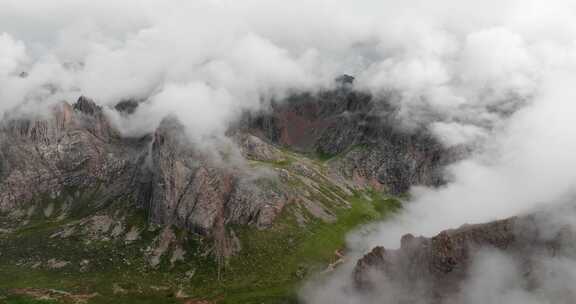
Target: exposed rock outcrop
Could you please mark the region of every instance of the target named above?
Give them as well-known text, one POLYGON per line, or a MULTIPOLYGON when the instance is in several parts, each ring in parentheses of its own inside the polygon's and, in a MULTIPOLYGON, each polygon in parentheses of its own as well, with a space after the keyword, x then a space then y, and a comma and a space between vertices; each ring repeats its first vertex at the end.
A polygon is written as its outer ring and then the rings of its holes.
POLYGON ((0 211, 7 212, 29 203, 35 198, 45 194, 55 196, 67 187, 102 188, 105 194, 101 199, 100 204, 111 198, 123 195, 134 173, 136 151, 141 149, 142 144, 139 140, 123 139, 110 127, 100 108, 88 99, 82 97, 72 106, 64 102, 56 106, 53 114, 47 118, 37 119, 24 119, 3 121, 0 127, 0 146, 2 151, 0 155, 0 211))
MULTIPOLYGON (((191 144, 184 136, 184 131, 176 121, 165 120, 154 135, 151 151, 151 163, 152 187, 149 205, 152 222, 160 224, 175 224, 203 234, 222 231, 225 224, 254 224, 260 227, 269 226, 288 200, 287 195, 278 189, 247 180, 246 172, 233 167, 223 167, 211 163, 210 156, 193 148, 191 144)), ((248 144, 253 149, 248 152, 256 158, 270 159, 274 153, 273 149, 262 144, 258 147, 248 144)), ((256 139, 251 140, 258 143, 256 139)))
MULTIPOLYGON (((373 100, 370 95, 339 87, 335 90, 313 94, 294 95, 284 102, 273 105, 271 112, 248 115, 228 132, 234 148, 221 151, 201 149, 186 136, 186 132, 177 120, 167 116, 153 134, 135 138, 123 136, 113 128, 102 108, 86 97, 80 97, 73 105, 63 102, 58 104, 50 115, 38 118, 4 120, 0 124, 0 214, 11 213, 10 220, 23 222, 34 213, 35 203, 45 195, 56 198, 63 192, 87 189, 97 192, 92 198, 75 201, 79 196, 72 196, 58 212, 61 216, 78 211, 96 210, 120 202, 144 210, 150 224, 179 227, 215 240, 219 254, 226 255, 234 251, 237 243, 233 234, 227 227, 235 225, 251 225, 262 229, 270 227, 288 204, 295 203, 312 216, 325 221, 335 221, 334 215, 325 207, 326 201, 347 207, 345 196, 350 195, 352 189, 384 189, 396 194, 404 192, 413 184, 437 185, 441 183, 440 170, 447 160, 440 145, 424 131, 406 131, 396 125, 393 109, 385 102, 373 100), (304 161, 291 157, 280 148, 327 157, 339 156, 322 165, 310 160, 304 161), (222 165, 224 158, 235 158, 242 164, 222 165), (261 166, 257 174, 252 166, 261 166)), ((126 116, 137 110, 139 101, 121 101, 115 108, 126 116)), ((354 78, 341 78, 342 85, 351 86, 354 78)), ((44 212, 52 214, 53 207, 42 206, 44 212)), ((305 216, 300 214, 301 223, 305 223, 305 216)))
POLYGON ((367 294, 384 290, 393 291, 399 295, 395 299, 399 303, 415 303, 424 298, 427 303, 442 303, 459 292, 463 282, 470 276, 471 268, 476 253, 483 249, 499 250, 513 257, 522 267, 526 280, 532 283, 536 289, 538 284, 535 274, 531 272, 535 264, 544 256, 560 255, 562 250, 571 249, 576 237, 576 233, 568 226, 550 227, 542 228, 542 218, 537 215, 522 217, 515 217, 483 224, 465 225, 457 229, 444 231, 432 238, 416 237, 408 234, 402 237, 400 249, 388 250, 382 247, 377 247, 358 261, 353 275, 356 287, 367 294))
POLYGON ((413 185, 439 186, 442 182, 442 170, 446 164, 454 160, 455 152, 446 150, 426 129, 407 130, 396 118, 395 108, 384 99, 377 99, 370 95, 352 90, 337 90, 322 92, 314 95, 306 93, 292 96, 282 103, 273 104, 271 113, 245 117, 250 133, 258 135, 273 143, 307 153, 313 153, 324 158, 330 158, 337 155, 341 156, 330 161, 329 165, 334 175, 344 177, 353 188, 370 186, 379 189, 384 188, 394 194, 404 193, 413 185))

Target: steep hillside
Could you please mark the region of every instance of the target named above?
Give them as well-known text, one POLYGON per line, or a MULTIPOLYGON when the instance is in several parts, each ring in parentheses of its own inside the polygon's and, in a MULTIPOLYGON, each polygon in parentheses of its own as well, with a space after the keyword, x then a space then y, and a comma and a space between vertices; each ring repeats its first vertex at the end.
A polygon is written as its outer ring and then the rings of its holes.
MULTIPOLYGON (((270 112, 246 115, 229 133, 229 139, 215 150, 208 150, 191 143, 180 123, 168 116, 153 134, 137 138, 124 137, 111 126, 103 109, 83 96, 75 104, 61 103, 46 117, 3 120, 0 129, 0 297, 12 304, 31 298, 47 298, 62 302, 109 303, 113 302, 192 303, 197 300, 228 303, 294 302, 294 291, 303 279, 339 261, 346 233, 364 223, 382 218, 400 206, 394 195, 403 193, 413 184, 437 185, 441 183, 441 168, 451 157, 426 131, 403 131, 393 119, 393 110, 383 113, 385 103, 348 89, 341 88, 316 95, 298 95, 272 107, 270 112)), ((128 114, 138 110, 138 102, 121 103, 114 109, 128 114)))

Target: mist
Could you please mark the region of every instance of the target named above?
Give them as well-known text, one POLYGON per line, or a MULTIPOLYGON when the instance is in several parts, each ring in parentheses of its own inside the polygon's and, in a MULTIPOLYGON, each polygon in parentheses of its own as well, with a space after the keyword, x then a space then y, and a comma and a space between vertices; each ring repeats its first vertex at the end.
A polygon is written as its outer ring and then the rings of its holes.
MULTIPOLYGON (((575 95, 572 85, 575 79, 573 33, 574 22, 555 19, 575 14, 572 6, 567 3, 530 1, 507 10, 507 23, 495 27, 491 26, 468 33, 457 53, 461 60, 453 61, 406 63, 397 75, 394 70, 385 69, 384 82, 386 88, 395 87, 401 92, 402 106, 409 113, 408 118, 421 122, 427 118, 421 115, 422 103, 427 103, 432 111, 442 111, 455 120, 430 123, 431 128, 445 145, 451 146, 469 143, 475 148, 470 156, 447 169, 448 184, 438 189, 413 188, 403 211, 392 219, 366 227, 349 237, 348 246, 351 263, 375 246, 381 245, 393 249, 399 247, 401 236, 407 233, 431 237, 443 230, 471 223, 480 223, 517 215, 524 215, 546 208, 558 208, 567 202, 573 205, 576 177, 574 173, 576 140, 573 119, 576 109, 574 105, 575 95), (484 105, 491 103, 501 110, 492 111, 484 105), (508 115, 502 115, 510 105, 515 109, 508 115), (453 78, 446 75, 455 71, 459 72, 453 78), (453 70, 446 70, 445 66, 452 66, 453 70), (531 10, 540 7, 539 13, 531 10), (557 15, 560 7, 565 9, 557 15)), ((529 291, 522 283, 522 271, 513 259, 500 252, 480 252, 477 257, 469 281, 464 284, 462 294, 454 303, 568 303, 572 300, 569 286, 550 277, 540 279, 548 282, 542 289, 529 291)), ((334 274, 332 278, 304 294, 310 303, 396 303, 398 290, 391 290, 382 282, 383 294, 373 299, 349 292, 352 265, 348 265, 334 274)), ((574 255, 562 258, 541 257, 543 273, 565 278, 574 275, 574 255)), ((573 224, 573 212, 567 212, 564 216, 550 215, 550 222, 573 224)), ((415 294, 415 303, 430 303, 430 299, 415 294)), ((452 6, 445 6, 446 12, 452 12, 452 6)))
MULTIPOLYGON (((471 2, 451 0, 327 1, 226 1, 140 1, 0 0, 0 118, 15 114, 40 115, 56 102, 74 100, 81 95, 89 96, 106 109, 125 99, 144 100, 134 115, 125 118, 112 111, 105 111, 125 135, 139 135, 152 132, 164 117, 172 115, 180 120, 191 138, 223 137, 229 125, 244 111, 263 109, 271 99, 279 99, 295 91, 314 91, 330 88, 335 77, 344 73, 356 76, 356 89, 383 96, 398 106, 400 120, 407 126, 427 126, 446 147, 464 146, 472 148, 469 155, 446 170, 447 185, 437 189, 419 187, 412 189, 403 211, 392 219, 366 227, 350 236, 348 242, 350 261, 377 245, 396 248, 403 233, 432 236, 444 229, 529 213, 539 208, 553 206, 573 195, 576 178, 576 102, 576 4, 572 1, 515 0, 471 2)), ((361 300, 341 293, 352 269, 350 262, 335 273, 331 279, 303 293, 309 303, 357 303, 361 300)), ((481 255, 477 263, 499 264, 513 274, 515 265, 499 253, 481 255)), ((567 266, 569 278, 574 276, 574 259, 550 261, 550 267, 567 266)), ((467 285, 478 286, 486 277, 501 276, 499 272, 478 274, 467 285)), ((467 303, 478 303, 471 286, 463 301, 467 303)), ((483 301, 510 303, 504 296, 483 301)))

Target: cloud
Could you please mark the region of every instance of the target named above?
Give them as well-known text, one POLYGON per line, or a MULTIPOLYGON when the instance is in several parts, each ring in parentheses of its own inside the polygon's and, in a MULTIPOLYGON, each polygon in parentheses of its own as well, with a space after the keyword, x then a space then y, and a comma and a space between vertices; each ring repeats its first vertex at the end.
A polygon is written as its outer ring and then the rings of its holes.
POLYGON ((0 76, 6 77, 15 72, 19 66, 26 62, 27 58, 26 49, 23 43, 19 41, 13 40, 15 39, 6 33, 0 34, 0 76))
MULTIPOLYGON (((501 118, 486 111, 486 106, 502 106, 505 100, 512 105, 534 93, 539 84, 539 71, 542 61, 561 50, 565 52, 565 37, 572 33, 570 29, 537 47, 532 44, 542 31, 521 18, 528 13, 541 20, 539 7, 519 1, 487 1, 481 4, 463 4, 457 1, 446 0, 433 4, 423 0, 397 1, 301 1, 292 2, 251 0, 240 3, 226 0, 174 1, 169 4, 159 1, 78 1, 58 0, 49 2, 0 0, 0 27, 29 50, 29 72, 52 70, 53 75, 39 74, 27 80, 27 91, 4 98, 2 111, 30 102, 30 91, 37 91, 47 84, 57 89, 57 97, 42 95, 41 99, 73 98, 83 93, 106 106, 127 98, 148 99, 155 103, 162 99, 153 97, 166 89, 202 83, 216 91, 225 91, 235 101, 208 113, 223 111, 229 114, 214 116, 214 120, 223 119, 219 124, 226 125, 240 109, 255 109, 266 99, 295 89, 310 90, 329 86, 333 78, 343 72, 357 75, 359 87, 376 93, 399 91, 397 100, 406 123, 430 123, 430 117, 452 123, 457 120, 483 128, 492 127, 501 118)), ((198 113, 185 112, 188 101, 182 101, 182 111, 174 111, 183 120, 196 120, 198 113)), ((214 133, 223 127, 214 125, 214 133)))

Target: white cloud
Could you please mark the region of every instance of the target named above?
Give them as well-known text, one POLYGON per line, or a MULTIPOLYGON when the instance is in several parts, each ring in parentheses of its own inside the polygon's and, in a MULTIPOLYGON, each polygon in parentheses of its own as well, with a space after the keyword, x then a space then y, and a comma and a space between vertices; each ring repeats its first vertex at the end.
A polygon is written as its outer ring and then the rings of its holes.
POLYGON ((0 76, 5 77, 18 71, 16 69, 26 62, 27 58, 26 49, 23 43, 19 41, 14 40, 14 38, 6 33, 2 33, 0 36, 0 76))

